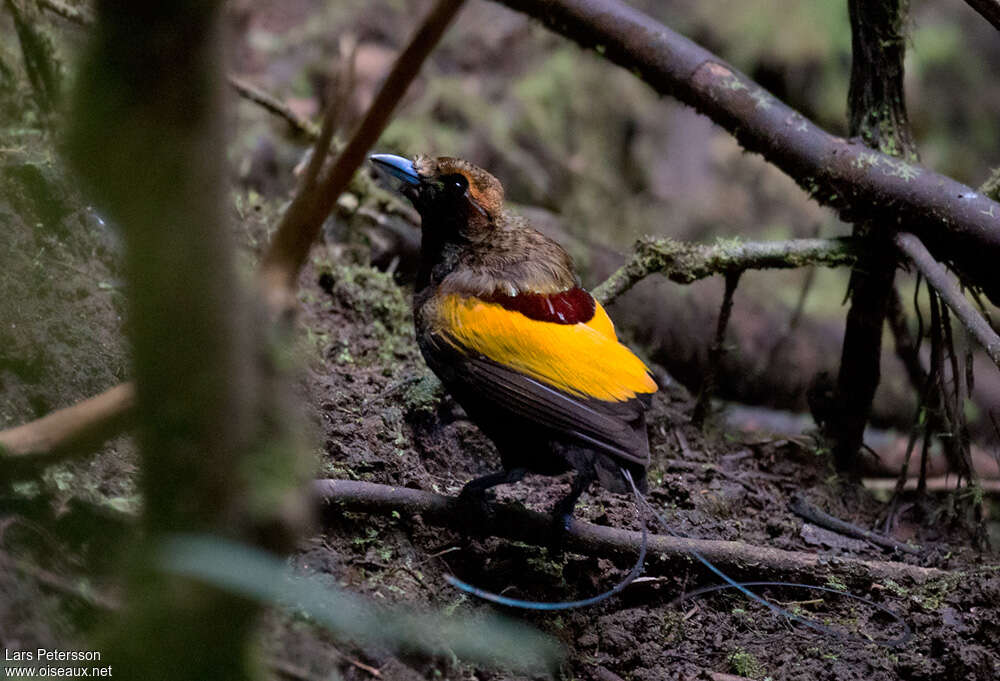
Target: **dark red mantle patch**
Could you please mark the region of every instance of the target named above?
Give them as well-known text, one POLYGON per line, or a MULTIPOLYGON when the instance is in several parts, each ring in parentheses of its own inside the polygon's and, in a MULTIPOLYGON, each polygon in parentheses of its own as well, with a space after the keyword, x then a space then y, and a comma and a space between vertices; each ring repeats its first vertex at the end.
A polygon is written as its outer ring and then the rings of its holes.
POLYGON ((595 301, 587 291, 577 287, 563 292, 551 294, 521 293, 515 296, 509 296, 497 293, 481 298, 486 302, 498 304, 506 309, 519 312, 530 319, 562 324, 588 323, 595 314, 595 301))

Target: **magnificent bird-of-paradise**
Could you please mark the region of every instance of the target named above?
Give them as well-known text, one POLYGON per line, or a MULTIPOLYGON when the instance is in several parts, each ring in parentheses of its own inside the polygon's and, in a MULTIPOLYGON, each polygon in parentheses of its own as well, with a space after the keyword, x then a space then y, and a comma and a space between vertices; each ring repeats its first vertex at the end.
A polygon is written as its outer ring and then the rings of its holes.
MULTIPOLYGON (((565 527, 580 495, 596 480, 613 492, 634 492, 639 507, 653 515, 668 533, 678 536, 645 497, 649 449, 644 413, 657 386, 643 362, 618 341, 612 322, 601 305, 581 286, 570 257, 562 247, 504 208, 501 182, 482 169, 462 159, 419 156, 414 160, 378 153, 370 160, 413 204, 422 218, 421 262, 413 300, 417 342, 428 365, 474 421, 497 444, 504 470, 467 482, 461 495, 474 499, 495 485, 518 481, 527 472, 555 475, 572 469, 576 472, 570 493, 557 504, 553 518, 565 527)), ((584 600, 553 603, 518 600, 483 591, 449 576, 449 581, 464 590, 504 605, 549 610, 594 604, 622 590, 641 572, 645 547, 645 526, 638 561, 625 579, 607 592, 584 600)), ((775 613, 823 633, 843 638, 842 634, 825 625, 793 613, 751 592, 747 586, 779 584, 734 581, 693 548, 691 554, 726 583, 722 588, 734 588, 775 613)), ((903 633, 883 645, 899 646, 911 636, 908 625, 894 612, 863 597, 837 592, 842 597, 875 607, 902 624, 903 633)), ((829 592, 827 587, 796 584, 787 586, 829 592)))
POLYGON ((527 472, 554 475, 570 470, 576 471, 570 494, 555 507, 555 518, 566 523, 581 493, 595 480, 614 492, 631 492, 625 471, 643 492, 650 451, 643 413, 657 387, 644 363, 617 339, 613 324, 602 306, 582 287, 566 250, 505 209, 501 182, 484 170, 462 159, 419 156, 415 160, 379 153, 370 160, 413 204, 422 217, 421 263, 413 302, 417 341, 427 363, 476 424, 497 444, 504 470, 469 482, 462 491, 466 497, 479 495, 494 485, 518 481, 527 472))

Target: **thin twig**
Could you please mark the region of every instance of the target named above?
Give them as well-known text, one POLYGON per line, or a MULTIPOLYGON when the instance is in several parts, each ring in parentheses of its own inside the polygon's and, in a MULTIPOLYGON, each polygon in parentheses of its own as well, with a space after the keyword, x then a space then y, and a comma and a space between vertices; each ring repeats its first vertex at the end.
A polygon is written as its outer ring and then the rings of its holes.
POLYGON ((77 452, 87 452, 131 425, 135 402, 134 386, 129 382, 114 387, 105 392, 66 408, 55 411, 37 420, 0 432, 0 449, 4 450, 0 460, 0 476, 14 478, 36 474, 39 470, 77 452))
POLYGON ((930 284, 959 318, 965 327, 980 344, 994 363, 1000 368, 1000 337, 974 308, 949 276, 945 267, 932 256, 919 238, 912 234, 902 233, 896 236, 896 243, 930 284))
MULTIPOLYGON (((227 76, 227 81, 239 95, 254 103, 259 105, 269 112, 283 119, 299 134, 312 141, 316 140, 319 135, 319 128, 309 120, 298 115, 289 108, 284 102, 237 76, 231 74, 227 76)), ((88 12, 61 2, 57 0, 36 0, 38 6, 76 24, 89 27, 94 23, 94 19, 88 12)))
POLYGON ((463 4, 463 0, 439 0, 395 62, 392 69, 353 135, 330 168, 318 181, 316 191, 299 193, 287 210, 262 261, 260 275, 265 298, 273 312, 294 309, 297 277, 324 220, 373 145, 387 125, 395 109, 426 59, 440 40, 449 24, 463 4))
POLYGON ((853 263, 856 257, 850 239, 794 239, 783 241, 763 242, 721 241, 713 245, 688 244, 664 238, 645 238, 637 242, 633 256, 604 282, 593 290, 593 295, 601 302, 605 304, 615 299, 649 274, 657 272, 678 283, 687 284, 724 272, 742 272, 749 269, 785 269, 816 265, 835 267, 853 263))
MULTIPOLYGON (((845 581, 868 585, 872 579, 903 579, 921 582, 948 574, 941 570, 894 562, 839 558, 832 560, 816 554, 755 546, 740 542, 681 538, 651 534, 648 538, 649 553, 667 560, 693 561, 690 550, 695 550, 717 565, 739 572, 752 565, 757 574, 762 567, 770 572, 805 579, 814 578, 819 573, 834 572, 845 581)), ((457 503, 457 499, 419 490, 356 481, 334 480, 316 480, 312 489, 317 498, 334 516, 346 511, 391 514, 395 511, 405 518, 420 514, 426 524, 467 530, 469 514, 457 503)), ((551 541, 551 517, 518 506, 492 503, 489 515, 483 516, 476 528, 484 534, 535 543, 545 543, 551 541)), ((575 519, 570 521, 565 538, 565 549, 588 555, 618 558, 638 552, 642 537, 642 533, 589 524, 575 519)))
POLYGON ((703 426, 710 409, 711 403, 715 388, 716 377, 718 373, 720 364, 726 352, 725 343, 725 336, 732 310, 734 294, 740 278, 741 272, 739 270, 727 272, 725 278, 725 291, 719 314, 714 342, 709 350, 708 365, 696 403, 693 410, 691 420, 693 425, 699 428, 703 426))
POLYGON ((259 105, 269 112, 283 119, 300 135, 312 141, 316 140, 319 136, 319 129, 314 123, 292 111, 286 104, 270 94, 260 89, 248 82, 234 75, 228 75, 227 81, 239 95, 259 105))

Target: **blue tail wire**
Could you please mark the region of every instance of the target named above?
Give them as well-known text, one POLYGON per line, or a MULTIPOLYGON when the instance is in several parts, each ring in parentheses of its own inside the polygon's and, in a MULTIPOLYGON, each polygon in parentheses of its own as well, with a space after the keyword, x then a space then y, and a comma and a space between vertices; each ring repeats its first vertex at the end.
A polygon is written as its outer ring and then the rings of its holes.
MULTIPOLYGON (((832 588, 799 583, 758 581, 752 582, 736 582, 694 548, 687 548, 688 552, 713 573, 723 580, 724 584, 710 586, 686 593, 672 602, 676 603, 703 594, 733 588, 748 598, 766 607, 773 613, 827 635, 842 640, 864 644, 873 643, 892 648, 901 646, 911 638, 912 632, 905 620, 894 611, 871 600, 832 588), (872 607, 886 614, 902 627, 903 631, 897 638, 883 642, 848 635, 792 612, 773 603, 753 592, 747 587, 769 587, 797 588, 834 594, 872 607)), ((629 471, 621 468, 623 476, 630 486, 636 499, 642 530, 642 538, 638 559, 629 574, 619 583, 607 591, 587 599, 558 602, 533 601, 511 598, 473 586, 450 574, 445 574, 444 579, 457 589, 496 604, 527 610, 552 611, 586 607, 603 601, 621 592, 639 576, 643 567, 647 549, 648 532, 640 510, 644 508, 653 515, 667 533, 676 538, 686 539, 681 535, 673 531, 663 517, 638 490, 629 471)))
MULTIPOLYGON (((907 622, 896 612, 869 599, 832 588, 799 583, 758 581, 754 582, 738 582, 730 577, 695 549, 688 547, 686 550, 708 569, 723 580, 725 584, 715 585, 684 594, 672 603, 707 593, 734 588, 750 599, 766 607, 775 614, 808 627, 818 632, 846 641, 865 644, 872 643, 892 648, 901 646, 911 638, 912 632, 907 622), (789 587, 831 593, 872 607, 886 614, 902 627, 902 633, 896 638, 883 642, 846 634, 794 613, 771 602, 746 588, 753 586, 789 587)), ((624 476, 631 486, 638 503, 652 514, 667 533, 676 538, 686 538, 672 530, 665 519, 638 490, 629 472, 623 470, 624 476)))
POLYGON ((605 600, 621 592, 641 574, 646 557, 648 532, 645 524, 642 520, 641 515, 637 513, 641 522, 642 536, 639 553, 635 564, 623 580, 610 589, 595 596, 580 600, 557 602, 532 601, 512 598, 471 585, 450 574, 445 574, 444 579, 455 588, 488 601, 501 605, 528 610, 551 611, 571 609, 589 606, 605 600))

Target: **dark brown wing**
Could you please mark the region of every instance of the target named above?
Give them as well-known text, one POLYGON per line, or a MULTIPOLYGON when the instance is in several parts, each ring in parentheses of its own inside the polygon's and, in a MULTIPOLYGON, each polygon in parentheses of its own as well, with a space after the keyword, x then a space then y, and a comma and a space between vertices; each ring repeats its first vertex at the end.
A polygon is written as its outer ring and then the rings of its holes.
POLYGON ((481 403, 486 402, 489 408, 514 415, 550 430, 566 439, 575 440, 628 462, 645 467, 649 464, 649 450, 644 418, 648 395, 621 402, 610 402, 573 396, 512 370, 484 357, 468 356, 453 351, 454 355, 449 363, 449 382, 456 381, 461 384, 460 392, 481 403))

